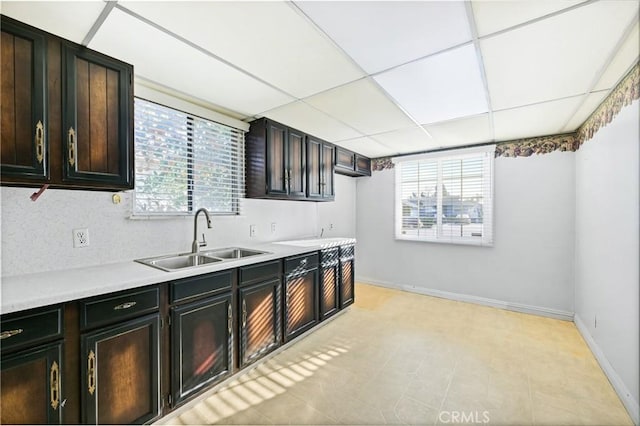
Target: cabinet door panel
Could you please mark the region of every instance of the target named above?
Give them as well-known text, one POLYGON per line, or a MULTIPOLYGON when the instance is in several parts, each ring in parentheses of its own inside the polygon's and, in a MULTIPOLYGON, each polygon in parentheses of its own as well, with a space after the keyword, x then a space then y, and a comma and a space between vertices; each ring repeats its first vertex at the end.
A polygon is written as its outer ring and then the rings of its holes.
POLYGON ((90 333, 83 334, 81 338, 82 352, 84 357, 81 363, 82 370, 83 422, 88 423, 113 424, 135 424, 148 422, 160 414, 159 381, 159 314, 154 314, 149 316, 129 321, 121 325, 100 329, 90 333))
POLYGON ((61 424, 61 357, 63 344, 62 342, 27 350, 11 355, 2 357, 2 368, 0 376, 0 406, 0 424, 61 424))
POLYGON ((65 49, 66 62, 65 125, 65 180, 75 182, 89 181, 94 182, 109 183, 126 187, 131 186, 133 177, 132 133, 129 129, 129 122, 132 112, 131 101, 131 67, 98 54, 86 51, 67 45, 65 49))
POLYGON ((172 308, 172 370, 173 378, 172 382, 174 401, 178 403, 197 390, 223 378, 232 371, 232 337, 231 294, 225 296, 209 299, 182 306, 172 308))
POLYGON ((338 265, 336 262, 335 264, 323 266, 321 272, 320 284, 321 286, 321 318, 324 319, 329 317, 339 310, 339 274, 338 265))
POLYGON ((286 164, 286 141, 287 133, 286 128, 272 123, 267 124, 267 185, 269 194, 287 194, 287 188, 285 176, 286 164))
POLYGON ((334 163, 335 159, 334 154, 334 147, 330 145, 324 144, 322 146, 322 194, 324 198, 334 198, 334 163))
POLYGON ((321 184, 322 180, 321 169, 322 153, 321 149, 322 145, 320 142, 310 138, 308 138, 308 197, 311 198, 322 198, 322 186, 321 184))
POLYGON ((306 185, 306 152, 305 148, 304 135, 293 130, 289 130, 288 136, 288 170, 289 192, 290 196, 299 197, 305 197, 306 193, 305 189, 306 185))
POLYGON ((0 142, 0 161, 3 175, 43 180, 47 178, 47 146, 45 101, 46 43, 43 35, 20 25, 3 20, 0 53, 1 70, 0 77, 1 81, 0 142))
POLYGON ((285 286, 285 300, 284 304, 285 314, 285 341, 288 341, 307 330, 318 322, 317 292, 318 288, 318 270, 315 268, 301 275, 291 276, 286 279, 285 286))
POLYGON ((281 328, 280 323, 280 279, 275 279, 239 290, 240 296, 240 353, 242 366, 250 363, 277 347, 280 343, 281 328))
POLYGON ((354 301, 354 259, 341 259, 340 264, 340 273, 341 295, 341 308, 351 305, 354 301))

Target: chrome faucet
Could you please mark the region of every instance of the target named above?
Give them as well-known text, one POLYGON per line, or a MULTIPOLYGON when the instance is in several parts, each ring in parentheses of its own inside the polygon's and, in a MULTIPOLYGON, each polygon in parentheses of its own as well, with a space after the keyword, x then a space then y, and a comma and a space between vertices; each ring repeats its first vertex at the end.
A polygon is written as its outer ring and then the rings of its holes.
POLYGON ((202 242, 198 241, 197 231, 197 227, 198 221, 197 221, 199 213, 203 212, 205 214, 207 222, 207 226, 210 230, 212 228, 210 216, 208 211, 205 208, 201 208, 196 211, 194 218, 194 239, 192 245, 192 253, 198 253, 200 248, 207 245, 204 234, 203 232, 202 237, 202 242))

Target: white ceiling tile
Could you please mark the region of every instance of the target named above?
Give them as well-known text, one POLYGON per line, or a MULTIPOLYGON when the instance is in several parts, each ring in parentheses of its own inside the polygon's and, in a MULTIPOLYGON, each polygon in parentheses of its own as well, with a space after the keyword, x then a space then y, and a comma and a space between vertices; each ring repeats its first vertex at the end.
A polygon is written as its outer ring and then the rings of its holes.
POLYGON ((424 151, 433 148, 433 141, 431 137, 426 134, 426 132, 419 127, 414 127, 405 129, 373 135, 372 138, 386 146, 392 149, 397 153, 404 152, 415 152, 424 151))
POLYGON ((569 119, 581 103, 583 96, 577 96, 569 98, 548 102, 517 108, 496 112, 493 114, 495 134, 495 140, 502 141, 538 136, 542 136, 560 133, 569 119))
POLYGON ((322 112, 308 105, 301 101, 288 104, 266 112, 262 115, 325 140, 332 142, 347 139, 357 138, 363 135, 322 112))
POLYGON ((297 1, 297 5, 365 70, 371 74, 439 51, 472 40, 464 3, 460 1, 437 2, 413 1, 297 1))
POLYGON ((584 123, 586 119, 590 116, 606 97, 610 92, 606 90, 595 93, 590 93, 589 95, 583 96, 583 102, 575 114, 569 121, 566 126, 562 130, 562 132, 570 132, 575 130, 584 123))
POLYGON ((185 2, 179 1, 157 2, 127 2, 119 2, 125 7, 204 48, 235 65, 297 97, 302 98, 362 77, 363 73, 324 36, 309 24, 306 18, 284 2, 237 2, 231 1, 185 2))
POLYGON ((582 1, 554 0, 516 1, 490 1, 482 0, 472 2, 472 6, 478 34, 482 36, 506 29, 572 6, 582 1))
POLYGON ((368 137, 358 138, 339 142, 338 145, 345 148, 371 158, 381 157, 393 155, 398 153, 398 151, 392 149, 368 137))
POLYGON ((638 3, 634 1, 608 1, 594 3, 548 19, 493 37, 481 40, 481 46, 493 109, 498 110, 585 93, 620 39, 625 29, 637 12, 638 3))
POLYGON ((433 139, 432 144, 436 147, 444 147, 464 145, 486 142, 490 142, 493 138, 490 122, 488 113, 480 115, 428 125, 424 127, 431 135, 433 139))
POLYGON ((342 121, 364 134, 379 133, 409 127, 414 124, 370 79, 362 79, 357 81, 303 100, 307 103, 334 117, 338 117, 342 121))
POLYGON ((597 90, 613 88, 618 82, 638 59, 640 54, 640 25, 637 21, 635 26, 605 71, 593 90, 597 90))
POLYGON ((15 19, 77 43, 81 43, 105 7, 106 3, 98 0, 90 1, 1 1, 1 13, 15 19))
POLYGON ((253 115, 292 101, 293 99, 258 81, 138 20, 121 11, 114 9, 90 43, 90 47, 128 62, 134 65, 134 73, 142 77, 231 110, 248 115, 253 115))
POLYGON ((430 123, 487 112, 486 98, 475 50, 471 44, 463 47, 430 57, 389 71, 376 76, 375 80, 410 114, 420 123, 430 123))

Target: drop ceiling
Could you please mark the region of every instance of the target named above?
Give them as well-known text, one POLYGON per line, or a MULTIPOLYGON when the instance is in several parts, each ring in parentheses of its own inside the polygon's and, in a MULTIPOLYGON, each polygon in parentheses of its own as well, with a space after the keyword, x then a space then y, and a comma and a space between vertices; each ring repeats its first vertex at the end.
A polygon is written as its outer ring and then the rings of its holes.
POLYGON ((372 158, 441 148, 570 132, 580 126, 640 58, 640 28, 638 22, 639 0, 561 1, 523 0, 519 1, 293 1, 200 1, 36 2, 2 1, 0 11, 4 14, 133 64, 138 79, 246 121, 259 117, 271 118, 372 158))

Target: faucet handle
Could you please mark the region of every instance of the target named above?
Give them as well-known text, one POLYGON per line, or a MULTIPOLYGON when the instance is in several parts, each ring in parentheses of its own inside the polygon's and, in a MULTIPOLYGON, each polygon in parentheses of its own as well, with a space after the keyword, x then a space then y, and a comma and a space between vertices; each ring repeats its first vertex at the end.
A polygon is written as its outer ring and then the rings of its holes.
POLYGON ((202 247, 208 246, 207 245, 207 243, 205 238, 205 234, 203 232, 202 234, 202 240, 203 241, 199 242, 199 246, 202 247))

